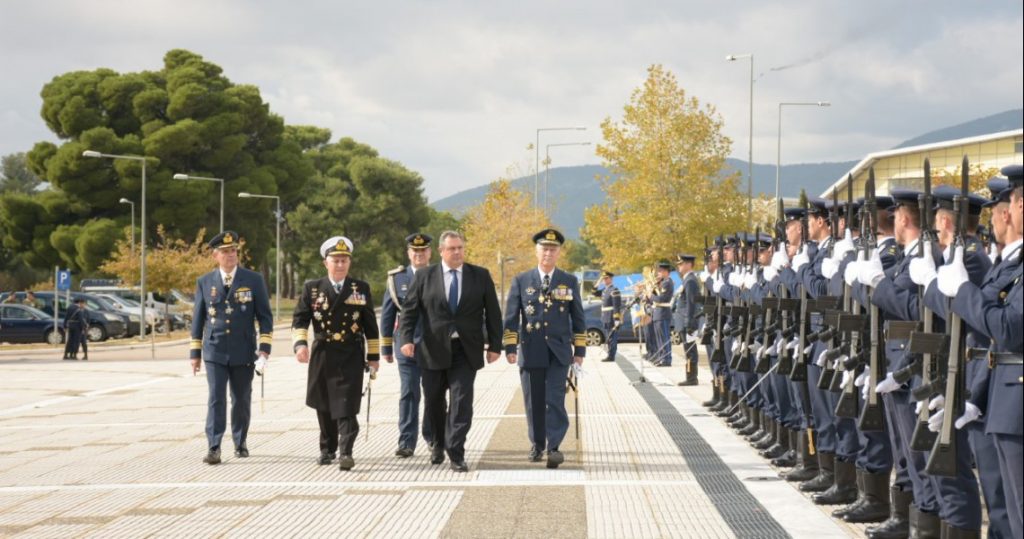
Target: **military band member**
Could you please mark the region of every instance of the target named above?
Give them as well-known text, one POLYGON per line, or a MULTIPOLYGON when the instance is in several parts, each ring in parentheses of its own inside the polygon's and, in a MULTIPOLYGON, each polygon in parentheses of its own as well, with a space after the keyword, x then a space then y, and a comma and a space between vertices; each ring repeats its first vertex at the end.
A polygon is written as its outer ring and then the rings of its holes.
POLYGON ((651 296, 652 306, 652 334, 654 338, 654 355, 652 361, 655 367, 670 367, 672 362, 671 345, 672 301, 674 284, 670 276, 671 266, 668 261, 660 261, 657 265, 656 273, 657 277, 656 287, 651 296))
POLYGON ((328 465, 334 460, 336 451, 340 449, 339 468, 344 471, 354 468, 353 447, 359 431, 358 419, 365 372, 369 370, 371 377, 379 367, 379 334, 369 286, 366 282, 348 277, 353 253, 352 241, 342 236, 335 236, 325 241, 320 248, 327 276, 306 282, 296 305, 292 322, 293 347, 297 361, 308 364, 306 405, 316 410, 320 431, 318 465, 328 465), (310 323, 313 331, 311 340, 309 332, 310 323))
MULTIPOLYGON (((415 358, 406 357, 400 350, 402 345, 400 328, 398 327, 400 310, 417 270, 425 268, 430 262, 432 237, 428 234, 416 233, 405 237, 409 266, 400 266, 388 272, 387 281, 387 289, 384 297, 381 315, 381 355, 389 364, 397 357, 400 380, 399 417, 399 441, 395 455, 401 458, 408 458, 414 454, 419 426, 419 413, 421 397, 421 372, 415 358), (393 354, 394 349, 398 350, 397 354, 393 354)), ((422 436, 429 446, 432 442, 432 435, 428 420, 424 416, 422 426, 422 436)), ((417 327, 414 334, 414 344, 422 340, 422 327, 417 327)))
POLYGON ((617 355, 618 329, 622 319, 622 306, 621 293, 612 281, 614 274, 608 271, 603 271, 601 276, 604 287, 601 294, 601 320, 607 336, 608 354, 602 361, 609 362, 614 361, 617 355))
POLYGON ((699 332, 702 303, 699 280, 693 270, 696 256, 687 254, 677 254, 676 259, 676 268, 682 280, 678 293, 675 294, 673 302, 674 324, 675 330, 678 334, 683 345, 686 362, 686 379, 677 385, 684 386, 697 385, 697 364, 698 358, 697 345, 699 338, 699 332))
POLYGON ((576 277, 556 267, 565 237, 555 229, 544 229, 533 236, 538 264, 538 268, 518 274, 512 281, 505 311, 503 342, 507 360, 519 366, 526 411, 529 438, 532 445, 528 457, 531 462, 539 462, 546 449, 548 468, 556 468, 565 460, 559 448, 569 426, 565 403, 567 374, 572 362, 582 366, 586 346, 585 335, 586 329, 578 283, 576 277), (517 347, 521 348, 521 357, 517 352, 517 347))
POLYGON ((226 428, 227 389, 231 392, 231 425, 236 457, 248 458, 247 437, 251 412, 251 387, 258 356, 261 365, 270 354, 273 323, 267 289, 262 276, 258 273, 238 266, 239 235, 232 231, 226 231, 213 237, 209 243, 218 268, 200 277, 197 282, 191 331, 190 362, 195 374, 205 362, 209 392, 206 431, 208 451, 203 461, 212 465, 221 463, 220 443, 226 428), (258 323, 259 336, 254 328, 258 323))

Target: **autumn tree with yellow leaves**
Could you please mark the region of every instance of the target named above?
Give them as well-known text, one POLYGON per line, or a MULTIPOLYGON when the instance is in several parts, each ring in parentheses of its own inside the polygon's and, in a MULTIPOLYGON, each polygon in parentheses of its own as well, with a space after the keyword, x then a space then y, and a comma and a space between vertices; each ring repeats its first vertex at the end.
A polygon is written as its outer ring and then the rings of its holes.
POLYGON ((700 254, 705 237, 742 230, 746 221, 746 199, 739 189, 739 174, 721 175, 731 144, 731 140, 722 134, 722 120, 713 106, 701 103, 682 89, 673 74, 659 65, 651 65, 644 86, 634 89, 620 122, 607 117, 601 125, 604 142, 597 147, 597 153, 613 175, 603 179, 607 202, 586 209, 583 235, 599 249, 604 267, 619 270, 633 270, 681 252, 700 254))
POLYGON ((531 204, 531 195, 515 189, 507 179, 500 179, 491 183, 488 193, 481 203, 467 210, 463 222, 463 231, 466 238, 466 261, 487 268, 490 272, 500 290, 507 290, 508 284, 513 276, 537 265, 532 238, 533 234, 549 226, 550 220, 542 209, 531 204), (503 280, 500 259, 505 259, 503 280))

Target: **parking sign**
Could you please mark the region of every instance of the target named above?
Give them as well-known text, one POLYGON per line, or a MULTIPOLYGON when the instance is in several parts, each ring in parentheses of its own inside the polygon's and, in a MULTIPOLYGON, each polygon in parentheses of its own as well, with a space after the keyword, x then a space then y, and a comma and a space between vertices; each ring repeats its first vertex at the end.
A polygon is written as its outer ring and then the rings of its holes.
POLYGON ((71 274, 70 270, 59 270, 57 276, 57 291, 69 291, 71 288, 71 274))

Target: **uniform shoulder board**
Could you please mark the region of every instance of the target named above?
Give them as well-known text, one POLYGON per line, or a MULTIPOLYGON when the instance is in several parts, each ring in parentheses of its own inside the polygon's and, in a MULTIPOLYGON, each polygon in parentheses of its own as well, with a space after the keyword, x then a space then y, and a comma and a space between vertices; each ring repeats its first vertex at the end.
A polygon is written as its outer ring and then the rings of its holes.
POLYGON ((389 276, 404 272, 405 270, 406 269, 404 265, 399 265, 398 267, 391 270, 387 272, 388 276, 389 276))
POLYGON ((611 295, 614 296, 621 296, 621 292, 618 289, 614 288, 611 291, 611 295))
POLYGON ((973 242, 969 244, 968 244, 965 250, 965 252, 973 252, 977 251, 978 244, 973 242))

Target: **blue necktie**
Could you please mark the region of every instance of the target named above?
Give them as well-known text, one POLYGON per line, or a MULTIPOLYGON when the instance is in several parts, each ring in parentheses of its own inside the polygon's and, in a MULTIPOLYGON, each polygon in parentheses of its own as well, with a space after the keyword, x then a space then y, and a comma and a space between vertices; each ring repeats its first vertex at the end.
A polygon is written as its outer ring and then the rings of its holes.
POLYGON ((457 270, 450 270, 452 277, 451 283, 449 288, 448 299, 449 307, 452 314, 456 312, 458 304, 458 274, 457 270))

